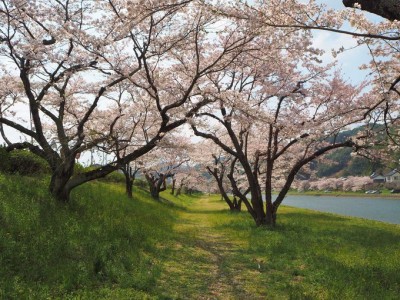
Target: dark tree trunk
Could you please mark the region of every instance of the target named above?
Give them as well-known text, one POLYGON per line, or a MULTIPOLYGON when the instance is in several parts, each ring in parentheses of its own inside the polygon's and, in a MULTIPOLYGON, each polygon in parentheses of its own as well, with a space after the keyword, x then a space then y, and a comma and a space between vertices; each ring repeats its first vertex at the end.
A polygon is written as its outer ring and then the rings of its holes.
POLYGON ((160 192, 158 188, 157 181, 156 179, 152 178, 151 177, 146 175, 146 178, 148 182, 150 190, 150 193, 153 199, 158 200, 159 200, 159 192, 160 192))
POLYGON ((239 212, 241 211, 241 207, 242 201, 241 199, 238 200, 235 195, 234 198, 232 202, 233 205, 230 208, 231 211, 239 212))
POLYGON ((180 181, 180 183, 177 189, 176 190, 175 196, 179 196, 181 193, 184 186, 184 182, 185 183, 183 179, 180 181))
POLYGON ((174 178, 173 177, 172 182, 171 194, 174 195, 175 191, 175 189, 176 179, 174 178))
POLYGON ((67 187, 67 183, 69 178, 66 176, 53 174, 50 184, 49 189, 54 198, 56 198, 58 201, 66 203, 69 202, 71 189, 67 187))
POLYGON ((159 200, 159 191, 154 185, 150 185, 150 193, 153 199, 158 200, 159 200))
POLYGON ((67 203, 70 199, 70 195, 72 188, 70 184, 70 180, 73 174, 74 164, 74 159, 66 163, 61 163, 56 167, 54 167, 49 187, 49 189, 54 198, 61 202, 67 203))
MULTIPOLYGON (((230 211, 241 211, 241 200, 237 200, 236 196, 235 195, 233 200, 230 199, 225 190, 223 182, 225 171, 225 169, 223 165, 219 171, 216 167, 213 169, 207 167, 208 172, 214 177, 217 183, 221 196, 221 200, 223 200, 226 202, 230 209, 230 211)), ((216 164, 218 164, 218 160, 219 159, 215 158, 216 164)))
MULTIPOLYGON (((276 223, 276 210, 275 206, 272 201, 272 178, 274 161, 272 157, 272 156, 276 154, 273 154, 271 149, 272 147, 272 142, 267 152, 266 167, 265 193, 266 213, 265 221, 265 225, 269 226, 274 227, 276 223)), ((270 130, 270 135, 274 134, 273 128, 271 125, 270 130)))
POLYGON ((223 186, 222 179, 221 181, 217 179, 217 181, 221 196, 221 200, 223 199, 227 204, 229 207, 231 211, 235 211, 237 208, 234 203, 229 197, 225 191, 225 190, 223 186))
POLYGON ((164 174, 160 174, 157 176, 155 176, 151 174, 146 174, 145 172, 145 176, 149 184, 150 189, 150 193, 153 199, 158 200, 159 200, 159 193, 166 190, 166 177, 164 174))
POLYGON ((121 169, 125 177, 125 180, 126 194, 128 198, 133 198, 133 185, 135 178, 135 176, 138 170, 140 170, 136 168, 133 172, 132 166, 131 168, 129 164, 125 164, 121 169))
MULTIPOLYGON (((266 225, 266 215, 264 211, 262 198, 261 194, 261 190, 260 188, 256 189, 254 187, 251 191, 251 202, 254 213, 253 218, 254 219, 257 226, 261 226, 266 225)), ((259 186, 259 184, 255 182, 252 184, 255 186, 259 186)))
POLYGON ((344 6, 349 7, 354 7, 354 4, 357 3, 361 5, 361 9, 378 15, 389 20, 400 20, 400 4, 399 0, 342 0, 344 6))
POLYGON ((266 206, 266 212, 265 225, 269 226, 274 227, 276 223, 276 212, 277 212, 272 202, 268 202, 266 206))
POLYGON ((181 193, 182 187, 179 187, 176 191, 175 196, 179 196, 181 193))
POLYGON ((126 190, 126 194, 128 198, 133 198, 133 182, 134 182, 133 178, 130 177, 129 174, 125 174, 125 180, 126 190))

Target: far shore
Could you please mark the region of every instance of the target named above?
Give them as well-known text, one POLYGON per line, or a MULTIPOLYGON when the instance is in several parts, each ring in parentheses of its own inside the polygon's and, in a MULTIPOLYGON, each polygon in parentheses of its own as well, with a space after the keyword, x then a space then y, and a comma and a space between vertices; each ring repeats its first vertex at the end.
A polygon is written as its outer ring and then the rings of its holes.
POLYGON ((362 192, 341 192, 337 191, 327 192, 320 191, 304 192, 291 191, 287 194, 293 196, 305 196, 326 197, 350 197, 375 198, 387 198, 391 199, 400 200, 400 193, 396 194, 392 194, 385 192, 378 194, 366 194, 362 192))

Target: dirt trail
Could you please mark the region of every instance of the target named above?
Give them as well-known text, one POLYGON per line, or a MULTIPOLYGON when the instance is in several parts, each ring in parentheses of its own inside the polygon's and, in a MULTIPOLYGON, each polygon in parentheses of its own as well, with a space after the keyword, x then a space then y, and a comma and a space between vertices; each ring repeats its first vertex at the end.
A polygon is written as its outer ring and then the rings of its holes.
POLYGON ((212 266, 212 271, 210 275, 213 279, 208 291, 208 295, 204 295, 204 299, 208 299, 211 297, 229 299, 234 299, 234 292, 230 280, 229 274, 223 269, 224 258, 234 246, 228 239, 228 238, 215 230, 214 225, 208 216, 211 211, 216 208, 208 206, 210 205, 207 198, 202 198, 191 209, 192 213, 189 212, 190 217, 196 224, 197 229, 198 245, 209 254, 210 262, 212 266))
MULTIPOLYGON (((182 277, 191 276, 192 283, 201 285, 200 281, 206 282, 204 288, 196 295, 191 295, 191 298, 200 299, 251 299, 242 291, 237 288, 238 283, 235 280, 234 272, 240 272, 240 270, 232 270, 232 266, 226 260, 236 252, 240 251, 240 246, 225 235, 223 230, 217 228, 218 224, 218 214, 224 206, 217 202, 213 201, 206 197, 198 199, 187 211, 182 211, 179 222, 175 229, 185 235, 192 236, 192 240, 184 245, 180 245, 182 264, 184 260, 189 259, 196 262, 194 268, 199 271, 190 274, 190 270, 176 274, 182 277), (191 257, 188 256, 184 248, 190 245, 191 257)), ((180 297, 185 298, 182 294, 180 297)), ((192 267, 186 266, 190 269, 192 267)))

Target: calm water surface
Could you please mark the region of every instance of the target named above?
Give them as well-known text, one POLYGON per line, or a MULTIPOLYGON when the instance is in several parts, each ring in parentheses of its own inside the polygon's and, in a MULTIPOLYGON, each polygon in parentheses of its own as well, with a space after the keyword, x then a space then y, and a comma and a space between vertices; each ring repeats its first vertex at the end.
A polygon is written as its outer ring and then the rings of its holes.
POLYGON ((284 205, 315 210, 319 211, 339 214, 349 216, 359 217, 374 220, 397 224, 400 224, 400 200, 396 199, 380 198, 376 197, 372 198, 354 197, 317 196, 298 196, 288 195, 284 200, 282 204, 284 205))

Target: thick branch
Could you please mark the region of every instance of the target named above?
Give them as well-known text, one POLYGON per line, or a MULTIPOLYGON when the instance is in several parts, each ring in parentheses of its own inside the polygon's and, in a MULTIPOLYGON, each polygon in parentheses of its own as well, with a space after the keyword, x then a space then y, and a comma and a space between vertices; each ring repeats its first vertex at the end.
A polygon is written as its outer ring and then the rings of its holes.
POLYGON ((378 15, 389 20, 400 20, 400 2, 397 0, 342 0, 344 6, 349 7, 354 7, 354 4, 357 3, 361 5, 361 9, 378 15))
POLYGON ((290 188, 290 187, 294 180, 296 175, 301 168, 305 165, 309 163, 317 158, 330 151, 335 149, 347 147, 356 147, 356 145, 353 141, 349 140, 342 143, 328 145, 315 151, 315 152, 296 163, 289 173, 286 181, 278 196, 274 202, 273 201, 273 206, 275 210, 279 207, 290 188))

